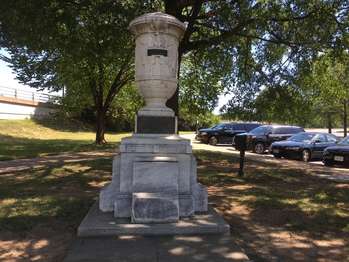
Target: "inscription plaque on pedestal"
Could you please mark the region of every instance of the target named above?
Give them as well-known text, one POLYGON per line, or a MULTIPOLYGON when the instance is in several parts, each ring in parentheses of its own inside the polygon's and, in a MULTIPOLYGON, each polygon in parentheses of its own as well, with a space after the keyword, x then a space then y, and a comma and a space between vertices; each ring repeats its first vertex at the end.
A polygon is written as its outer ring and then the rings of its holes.
POLYGON ((135 132, 141 134, 173 134, 177 133, 177 119, 176 117, 168 116, 137 116, 136 123, 136 128, 135 132))

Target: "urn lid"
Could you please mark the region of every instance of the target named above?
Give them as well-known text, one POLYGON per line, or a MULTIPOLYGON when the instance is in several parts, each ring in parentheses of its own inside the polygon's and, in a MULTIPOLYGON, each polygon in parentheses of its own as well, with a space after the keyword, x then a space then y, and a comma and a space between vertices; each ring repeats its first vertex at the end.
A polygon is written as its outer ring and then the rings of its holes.
POLYGON ((155 12, 153 13, 148 13, 136 18, 131 22, 129 26, 129 30, 137 37, 139 34, 144 33, 157 32, 168 33, 171 29, 177 33, 180 39, 184 33, 186 29, 186 25, 173 16, 160 12, 155 12))

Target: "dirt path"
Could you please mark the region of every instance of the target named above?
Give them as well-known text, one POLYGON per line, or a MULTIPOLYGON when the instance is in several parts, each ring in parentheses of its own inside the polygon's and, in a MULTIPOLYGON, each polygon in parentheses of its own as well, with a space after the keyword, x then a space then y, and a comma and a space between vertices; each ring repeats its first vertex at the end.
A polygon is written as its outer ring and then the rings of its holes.
MULTIPOLYGON (((116 150, 110 150, 106 151, 96 151, 73 153, 68 153, 51 156, 29 159, 23 159, 7 161, 0 161, 0 174, 1 174, 26 170, 34 168, 42 168, 43 166, 50 165, 79 162, 82 161, 91 160, 99 158, 106 158, 111 157, 116 154, 116 150)), ((276 159, 271 155, 267 154, 263 155, 258 155, 250 152, 246 152, 247 165, 249 160, 257 161, 264 163, 273 164, 281 166, 293 167, 296 169, 302 168, 313 171, 312 174, 323 178, 325 178, 336 181, 349 181, 349 169, 337 167, 326 167, 319 161, 317 161, 306 163, 300 161, 281 159, 276 159)), ((194 134, 184 134, 180 136, 192 140, 193 150, 205 150, 209 151, 227 153, 237 156, 240 153, 230 146, 213 146, 201 143, 194 139, 194 134)))
POLYGON ((29 159, 22 159, 6 161, 0 161, 0 175, 5 173, 21 171, 36 168, 41 168, 48 165, 53 165, 78 162, 95 159, 102 158, 110 158, 117 153, 110 150, 108 151, 95 151, 85 152, 71 153, 67 153, 51 156, 42 157, 29 159))
MULTIPOLYGON (((272 155, 268 154, 260 155, 250 152, 246 152, 246 160, 248 166, 248 160, 258 161, 259 162, 278 165, 279 166, 284 166, 291 167, 297 169, 306 169, 310 171, 314 171, 312 175, 336 181, 342 182, 349 181, 349 168, 333 167, 327 167, 323 165, 321 161, 315 161, 307 163, 301 161, 282 159, 275 159, 272 155)), ((193 150, 204 150, 216 152, 228 153, 239 157, 239 152, 230 146, 222 146, 224 145, 213 146, 199 142, 194 139, 194 134, 186 134, 181 136, 192 140, 193 150)))

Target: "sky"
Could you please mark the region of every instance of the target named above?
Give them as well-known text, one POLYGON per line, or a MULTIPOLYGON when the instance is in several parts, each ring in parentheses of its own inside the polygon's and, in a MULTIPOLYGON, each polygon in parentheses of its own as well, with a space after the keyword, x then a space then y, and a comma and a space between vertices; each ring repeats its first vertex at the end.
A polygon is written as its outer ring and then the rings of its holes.
MULTIPOLYGON (((0 60, 0 88, 3 87, 15 88, 21 90, 30 90, 34 91, 36 90, 20 83, 16 80, 16 76, 6 62, 0 60)), ((222 95, 219 98, 218 106, 214 109, 214 114, 219 114, 219 109, 228 102, 231 97, 232 96, 222 95)), ((6 55, 5 51, 0 50, 0 54, 2 55, 6 55)), ((49 93, 44 91, 43 91, 43 93, 49 93)))
MULTIPOLYGON (((24 90, 35 90, 18 82, 15 78, 15 74, 13 73, 11 69, 5 61, 0 60, 0 87, 6 87, 19 89, 24 90)), ((0 51, 1 56, 2 55, 6 55, 7 54, 3 51, 0 51)))
POLYGON ((228 102, 232 97, 232 95, 220 95, 219 98, 218 104, 216 108, 214 109, 213 113, 217 115, 219 115, 220 114, 219 109, 223 106, 228 103, 228 102))

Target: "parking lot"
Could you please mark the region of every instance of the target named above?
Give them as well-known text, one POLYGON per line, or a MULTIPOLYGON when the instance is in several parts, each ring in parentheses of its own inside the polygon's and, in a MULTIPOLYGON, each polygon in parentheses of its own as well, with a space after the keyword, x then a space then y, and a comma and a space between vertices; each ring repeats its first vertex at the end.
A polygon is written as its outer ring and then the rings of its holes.
MULTIPOLYGON (((269 154, 265 154, 261 155, 250 152, 246 152, 246 165, 248 165, 248 160, 250 159, 256 161, 267 163, 270 163, 281 166, 285 166, 315 171, 316 176, 338 181, 349 181, 349 168, 339 167, 341 166, 331 167, 325 167, 321 161, 312 161, 308 163, 296 160, 284 159, 277 159, 269 154)), ((234 155, 239 155, 239 151, 235 150, 232 146, 226 145, 221 145, 213 146, 199 142, 200 141, 195 140, 195 134, 183 134, 181 136, 191 140, 194 150, 204 150, 217 152, 228 153, 234 155)), ((319 131, 326 132, 323 130, 316 130, 319 131)), ((314 132, 314 129, 310 130, 314 132)), ((339 130, 336 132, 340 132, 339 130)), ((314 174, 314 172, 311 173, 314 174)))

